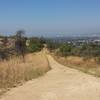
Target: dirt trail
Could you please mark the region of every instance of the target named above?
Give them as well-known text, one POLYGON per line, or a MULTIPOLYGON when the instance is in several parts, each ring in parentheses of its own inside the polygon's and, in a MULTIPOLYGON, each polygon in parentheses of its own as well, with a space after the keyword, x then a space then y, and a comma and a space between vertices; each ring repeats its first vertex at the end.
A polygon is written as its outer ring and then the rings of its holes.
POLYGON ((100 79, 94 77, 81 72, 74 69, 72 69, 65 67, 64 66, 59 64, 49 55, 48 54, 48 58, 51 68, 52 66, 52 70, 47 73, 43 76, 37 79, 33 79, 33 80, 28 82, 22 86, 13 89, 5 94, 0 100, 100 100, 100 79))

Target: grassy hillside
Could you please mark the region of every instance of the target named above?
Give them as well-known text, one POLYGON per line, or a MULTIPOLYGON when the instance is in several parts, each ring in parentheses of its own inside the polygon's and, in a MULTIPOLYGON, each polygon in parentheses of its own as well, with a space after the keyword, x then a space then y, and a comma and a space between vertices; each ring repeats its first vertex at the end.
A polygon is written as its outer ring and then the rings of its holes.
POLYGON ((20 57, 10 58, 9 61, 4 61, 0 62, 0 87, 1 91, 8 88, 15 87, 19 84, 21 84, 26 81, 30 80, 44 74, 45 73, 50 69, 47 58, 46 57, 43 53, 39 52, 41 53, 27 54, 25 58, 25 62, 23 62, 23 61, 20 57))
POLYGON ((100 65, 99 61, 98 64, 94 57, 92 58, 86 58, 75 56, 70 56, 64 57, 58 56, 54 56, 54 57, 56 60, 57 61, 62 64, 68 67, 77 69, 82 71, 86 73, 93 74, 91 75, 99 76, 100 78, 100 65))

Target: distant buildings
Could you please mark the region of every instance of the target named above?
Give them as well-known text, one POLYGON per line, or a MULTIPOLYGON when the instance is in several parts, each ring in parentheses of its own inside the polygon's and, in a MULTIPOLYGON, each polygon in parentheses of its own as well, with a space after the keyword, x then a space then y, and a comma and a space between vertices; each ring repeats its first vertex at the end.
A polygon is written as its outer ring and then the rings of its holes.
POLYGON ((97 40, 93 40, 93 43, 99 45, 100 45, 100 39, 95 39, 97 40))
POLYGON ((59 44, 64 43, 70 44, 74 46, 79 47, 85 44, 92 44, 99 45, 100 47, 100 37, 58 37, 60 38, 57 37, 55 38, 50 39, 55 43, 61 43, 59 44))
POLYGON ((0 46, 3 45, 3 38, 0 38, 0 46))
POLYGON ((5 38, 0 38, 0 47, 6 47, 4 46, 9 47, 10 47, 14 46, 15 42, 15 39, 11 38, 7 38, 5 41, 5 38))
POLYGON ((80 40, 70 41, 72 42, 68 41, 67 43, 70 43, 77 47, 79 47, 85 44, 91 44, 100 45, 100 40, 98 39, 94 39, 96 40, 80 40))

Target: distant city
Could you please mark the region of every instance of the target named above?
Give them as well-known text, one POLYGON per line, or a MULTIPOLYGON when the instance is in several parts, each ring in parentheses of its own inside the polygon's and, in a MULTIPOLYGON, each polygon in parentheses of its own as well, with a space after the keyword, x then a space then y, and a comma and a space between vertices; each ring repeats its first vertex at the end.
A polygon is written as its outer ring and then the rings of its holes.
POLYGON ((78 47, 79 46, 84 44, 88 44, 92 43, 93 44, 100 45, 100 34, 98 33, 96 34, 91 34, 77 35, 71 36, 67 36, 63 37, 65 36, 60 37, 56 37, 48 38, 51 40, 55 43, 66 43, 73 44, 73 45, 78 47))

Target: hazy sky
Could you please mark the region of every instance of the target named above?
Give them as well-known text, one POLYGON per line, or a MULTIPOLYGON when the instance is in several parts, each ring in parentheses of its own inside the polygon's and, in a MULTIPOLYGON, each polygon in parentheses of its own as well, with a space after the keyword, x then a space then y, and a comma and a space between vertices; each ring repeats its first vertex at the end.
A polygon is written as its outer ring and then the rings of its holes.
POLYGON ((5 33, 14 32, 19 29, 23 29, 27 31, 28 33, 39 34, 46 34, 53 35, 58 33, 61 34, 71 34, 82 33, 80 34, 87 33, 99 33, 100 31, 100 0, 0 0, 0 33, 5 33))

